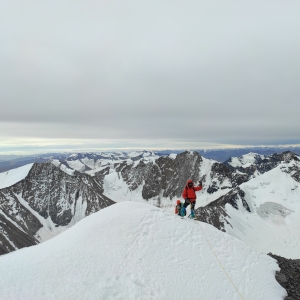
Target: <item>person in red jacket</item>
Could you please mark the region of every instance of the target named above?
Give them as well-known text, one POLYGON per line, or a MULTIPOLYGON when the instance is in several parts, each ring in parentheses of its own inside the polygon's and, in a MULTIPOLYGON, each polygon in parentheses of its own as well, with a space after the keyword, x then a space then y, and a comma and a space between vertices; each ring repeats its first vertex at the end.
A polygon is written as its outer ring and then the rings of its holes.
POLYGON ((182 196, 185 200, 185 202, 181 210, 181 215, 182 217, 186 215, 186 207, 191 204, 191 218, 194 218, 195 214, 194 210, 196 202, 196 193, 194 192, 202 190, 202 182, 199 181, 199 185, 198 186, 194 186, 193 180, 189 179, 183 191, 182 196))

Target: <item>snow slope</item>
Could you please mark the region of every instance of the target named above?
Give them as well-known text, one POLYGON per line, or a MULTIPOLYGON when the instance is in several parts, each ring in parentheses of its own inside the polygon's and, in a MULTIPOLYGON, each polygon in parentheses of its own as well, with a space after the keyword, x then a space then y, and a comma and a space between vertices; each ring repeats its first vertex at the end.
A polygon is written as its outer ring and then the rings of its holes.
POLYGON ((239 157, 232 157, 227 163, 233 167, 241 167, 245 168, 250 166, 265 158, 264 155, 260 155, 255 153, 250 152, 250 153, 243 155, 239 157))
POLYGON ((256 249, 265 253, 271 252, 275 254, 289 258, 300 259, 300 183, 293 178, 291 173, 287 173, 288 169, 300 165, 299 162, 292 161, 292 162, 282 164, 270 171, 239 186, 245 193, 245 199, 250 207, 251 213, 241 207, 237 210, 227 203, 226 207, 227 219, 230 224, 225 223, 225 228, 226 232, 242 240, 256 249))
POLYGON ((286 292, 277 282, 274 275, 278 267, 275 261, 268 256, 255 251, 245 244, 207 224, 188 220, 184 220, 151 205, 131 202, 124 202, 113 205, 90 216, 81 221, 68 230, 46 242, 29 248, 25 248, 0 257, 0 298, 13 300, 46 299, 143 299, 147 300, 216 299, 278 300, 284 298, 286 292))
POLYGON ((29 164, 24 166, 1 173, 0 174, 0 189, 2 189, 11 186, 25 178, 28 174, 33 165, 34 164, 29 164))

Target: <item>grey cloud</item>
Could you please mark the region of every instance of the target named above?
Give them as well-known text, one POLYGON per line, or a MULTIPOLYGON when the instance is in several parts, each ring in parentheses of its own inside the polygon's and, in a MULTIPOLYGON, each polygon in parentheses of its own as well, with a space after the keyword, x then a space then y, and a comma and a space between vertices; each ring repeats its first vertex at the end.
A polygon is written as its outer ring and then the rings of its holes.
POLYGON ((29 2, 0 0, 0 36, 0 102, 1 136, 17 136, 62 138, 163 139, 192 140, 222 143, 275 143, 285 141, 299 141, 300 77, 300 40, 299 1, 253 1, 245 3, 233 1, 99 1, 95 2, 79 1, 33 1, 29 2))

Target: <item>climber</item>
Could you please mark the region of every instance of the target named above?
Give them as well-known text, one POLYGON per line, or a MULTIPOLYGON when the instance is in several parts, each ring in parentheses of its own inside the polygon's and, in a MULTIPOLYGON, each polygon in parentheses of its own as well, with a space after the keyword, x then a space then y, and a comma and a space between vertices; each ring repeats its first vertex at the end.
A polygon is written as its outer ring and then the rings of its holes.
POLYGON ((194 212, 196 201, 196 193, 194 192, 202 190, 202 183, 200 180, 198 186, 194 186, 193 180, 189 179, 183 191, 182 196, 185 200, 185 202, 182 207, 181 210, 181 217, 184 217, 186 214, 186 207, 191 204, 191 213, 190 217, 193 218, 195 217, 195 210, 194 212))

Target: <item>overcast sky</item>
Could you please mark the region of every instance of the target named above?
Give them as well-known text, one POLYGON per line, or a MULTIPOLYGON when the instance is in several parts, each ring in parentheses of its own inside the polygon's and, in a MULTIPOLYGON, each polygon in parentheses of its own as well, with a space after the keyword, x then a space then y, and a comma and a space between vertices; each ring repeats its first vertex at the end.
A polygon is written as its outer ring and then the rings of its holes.
POLYGON ((129 0, 123 1, 105 0, 15 1, 0 0, 0 153, 46 149, 143 148, 196 148, 241 145, 300 144, 300 2, 296 0, 249 1, 181 0, 129 0))

